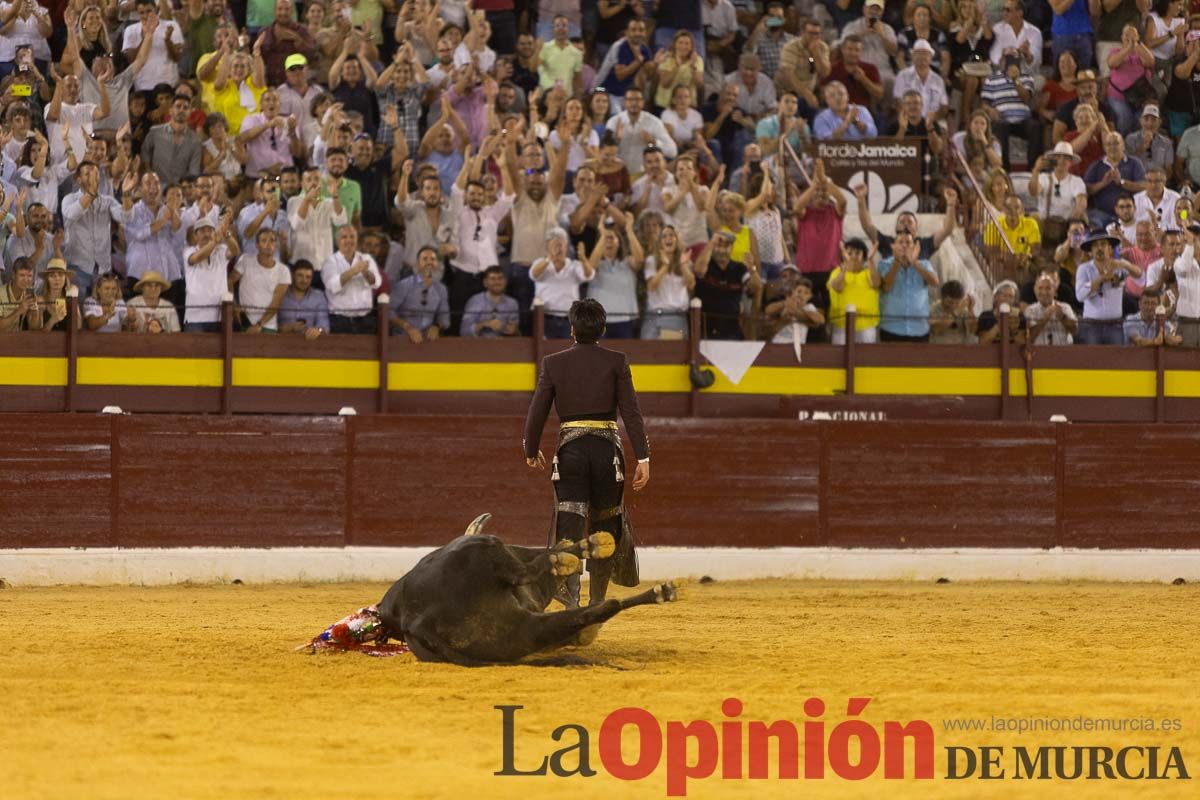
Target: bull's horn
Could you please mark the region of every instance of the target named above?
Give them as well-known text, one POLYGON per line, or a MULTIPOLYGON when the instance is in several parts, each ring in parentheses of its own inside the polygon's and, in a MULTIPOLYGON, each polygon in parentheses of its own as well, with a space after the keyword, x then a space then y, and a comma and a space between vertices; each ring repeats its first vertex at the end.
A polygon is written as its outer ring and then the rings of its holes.
POLYGON ((485 527, 492 515, 489 513, 483 513, 478 516, 469 524, 464 532, 466 536, 476 535, 482 533, 485 527))

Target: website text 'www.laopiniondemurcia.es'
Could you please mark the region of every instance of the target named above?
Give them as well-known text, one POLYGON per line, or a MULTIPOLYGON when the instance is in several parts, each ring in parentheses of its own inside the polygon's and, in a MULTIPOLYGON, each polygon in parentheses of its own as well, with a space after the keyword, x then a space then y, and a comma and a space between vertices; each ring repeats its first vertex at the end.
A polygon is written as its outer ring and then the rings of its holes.
POLYGON ((1141 732, 1169 733, 1182 731, 1182 721, 1136 718, 1139 724, 1094 718, 1024 718, 1000 717, 942 720, 943 732, 1034 731, 1032 719, 1059 720, 1059 728, 1043 727, 1049 733, 1100 731, 1129 737, 1122 746, 1081 745, 1073 734, 1071 744, 1040 744, 1036 746, 942 745, 942 770, 934 770, 939 748, 933 725, 924 720, 870 722, 861 718, 872 698, 848 698, 844 720, 827 719, 827 703, 816 697, 802 703, 802 720, 754 720, 745 715, 745 704, 738 698, 726 698, 720 705, 719 720, 661 720, 652 711, 637 707, 620 707, 605 715, 596 731, 581 723, 565 723, 547 731, 545 737, 516 739, 516 719, 524 705, 495 705, 501 725, 502 750, 497 777, 591 778, 601 770, 622 781, 645 781, 664 765, 666 796, 687 796, 690 782, 706 780, 834 780, 857 781, 879 776, 885 779, 950 780, 1191 780, 1181 748, 1136 740, 1141 732), (1079 720, 1079 728, 1071 728, 1070 719, 1079 720))

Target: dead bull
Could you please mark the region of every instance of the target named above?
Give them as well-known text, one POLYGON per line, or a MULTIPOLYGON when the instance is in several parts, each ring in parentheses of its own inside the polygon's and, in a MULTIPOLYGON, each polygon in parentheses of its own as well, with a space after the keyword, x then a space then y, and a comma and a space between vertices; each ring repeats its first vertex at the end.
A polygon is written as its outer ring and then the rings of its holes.
POLYGON ((483 514, 470 524, 464 534, 424 557, 390 588, 379 605, 381 620, 394 638, 402 639, 420 660, 449 662, 469 666, 516 661, 528 655, 578 641, 584 630, 605 622, 625 608, 676 600, 676 588, 669 582, 627 599, 608 599, 596 605, 550 613, 544 612, 555 593, 557 578, 576 573, 581 565, 580 558, 603 558, 611 556, 615 546, 611 534, 599 533, 579 542, 565 541, 550 549, 505 545, 499 538, 481 533, 491 514, 483 514))

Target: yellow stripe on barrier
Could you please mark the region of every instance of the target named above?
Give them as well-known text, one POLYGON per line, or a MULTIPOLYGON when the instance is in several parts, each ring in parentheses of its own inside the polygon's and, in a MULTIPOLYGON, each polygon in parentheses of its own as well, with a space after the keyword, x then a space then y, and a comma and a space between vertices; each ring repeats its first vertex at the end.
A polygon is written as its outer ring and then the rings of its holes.
POLYGON ((1164 375, 1164 395, 1168 397, 1189 398, 1200 397, 1200 372, 1173 370, 1165 370, 1164 375))
POLYGON ((148 358, 82 357, 78 359, 77 382, 81 385, 122 386, 172 386, 195 387, 220 387, 222 383, 222 362, 218 359, 192 358, 148 358))
MULTIPOLYGON (((872 395, 935 395, 998 396, 1000 392, 1000 372, 999 368, 973 367, 857 367, 855 373, 855 390, 857 394, 872 395)), ((1016 390, 1010 385, 1010 393, 1016 390)), ((1022 375, 1022 393, 1024 388, 1022 375)))
POLYGON ((42 358, 24 357, 0 357, 0 385, 11 386, 65 386, 67 382, 67 359, 62 357, 55 358, 47 357, 42 358))
POLYGON ((388 381, 389 391, 509 391, 532 392, 536 382, 536 366, 530 363, 497 363, 475 362, 450 363, 440 362, 389 363, 388 381))
POLYGON ((1040 397, 1101 397, 1124 398, 1153 398, 1156 394, 1156 374, 1151 370, 1059 369, 1035 369, 1033 373, 1034 395, 1040 397))
POLYGON ((821 396, 831 395, 845 390, 845 375, 844 370, 833 368, 791 367, 751 367, 737 385, 733 384, 718 369, 712 368, 717 380, 704 393, 753 394, 767 395, 771 394, 821 396))
POLYGON ((692 387, 689 376, 689 368, 684 365, 657 365, 631 365, 631 370, 635 386, 638 392, 661 393, 673 393, 690 392, 692 387))
POLYGON ((330 359, 247 358, 233 358, 232 376, 233 386, 280 388, 363 389, 379 389, 379 366, 376 360, 330 359))
MULTIPOLYGON (((288 388, 378 389, 378 363, 372 360, 321 359, 234 358, 233 386, 288 388)), ((535 388, 536 366, 528 363, 450 362, 389 364, 389 388, 394 391, 497 391, 530 392, 535 388)), ((76 376, 79 385, 106 386, 220 387, 222 361, 210 358, 80 357, 76 376)), ((881 396, 929 396, 934 395, 999 396, 1000 369, 980 367, 857 367, 855 384, 857 394, 881 396)), ((1154 398, 1156 374, 1151 370, 1035 369, 1033 375, 1035 397, 1065 397, 1154 398)), ((719 370, 713 369, 716 381, 705 393, 828 396, 845 390, 844 372, 837 368, 793 367, 751 367, 738 385, 732 384, 719 370)), ((0 386, 66 386, 67 360, 61 357, 0 357, 0 386)), ((656 364, 632 366, 635 384, 642 393, 685 393, 691 389, 686 365, 656 364)), ((1165 374, 1165 396, 1175 398, 1200 397, 1200 371, 1168 370, 1165 374)), ((1024 368, 1010 368, 1010 397, 1026 395, 1024 368)))

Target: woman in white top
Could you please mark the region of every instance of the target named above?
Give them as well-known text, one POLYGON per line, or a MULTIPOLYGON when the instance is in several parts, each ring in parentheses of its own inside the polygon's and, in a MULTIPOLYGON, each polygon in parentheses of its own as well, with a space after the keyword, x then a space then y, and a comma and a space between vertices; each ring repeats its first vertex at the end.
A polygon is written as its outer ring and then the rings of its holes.
POLYGON ((560 148, 565 134, 569 141, 569 148, 566 168, 568 175, 573 175, 588 159, 596 156, 600 141, 598 134, 588 123, 585 118, 583 104, 578 98, 570 98, 563 108, 561 123, 550 135, 549 140, 552 149, 556 151, 560 148))
POLYGON ((682 243, 675 228, 669 225, 664 227, 653 255, 646 258, 644 274, 647 282, 646 312, 643 318, 641 339, 678 338, 687 338, 687 311, 696 280, 692 268, 692 259, 682 243))
MULTIPOLYGON (((48 143, 43 135, 37 130, 32 130, 33 138, 27 140, 22 152, 17 173, 17 185, 27 191, 27 204, 42 203, 54 216, 58 214, 59 191, 60 184, 72 175, 78 165, 73 150, 66 147, 66 160, 51 164, 47 164, 49 153, 48 143)), ((69 126, 64 126, 64 142, 70 131, 69 126)))
POLYGON ((632 339, 636 330, 635 324, 638 314, 637 289, 637 275, 644 260, 643 250, 633 229, 633 215, 625 215, 625 235, 629 251, 627 256, 622 254, 622 240, 615 227, 610 226, 603 229, 585 263, 594 271, 594 276, 588 286, 587 296, 600 302, 607 314, 606 338, 632 339))
POLYGON ((17 2, 0 4, 0 20, 8 18, 15 4, 18 8, 16 14, 0 30, 0 66, 0 73, 5 74, 13 71, 17 47, 29 46, 38 68, 43 75, 47 74, 48 62, 52 59, 48 39, 54 31, 48 10, 32 0, 17 0, 17 2))
POLYGON ((1051 220, 1057 220, 1054 226, 1059 235, 1050 237, 1055 245, 1066 235, 1066 220, 1086 216, 1087 198, 1086 186, 1080 177, 1069 172, 1070 167, 1081 160, 1068 142, 1059 142, 1052 152, 1043 155, 1035 162, 1028 185, 1028 191, 1035 204, 1036 214, 1043 227, 1043 237, 1046 237, 1046 224, 1051 220))
POLYGON ((86 329, 90 331, 108 333, 131 329, 136 325, 139 318, 136 311, 130 312, 121 296, 119 281, 115 273, 105 273, 98 278, 94 286, 93 295, 85 300, 83 306, 83 313, 86 329))
POLYGON ((1178 30, 1187 28, 1187 20, 1183 14, 1184 0, 1158 0, 1154 4, 1154 9, 1148 16, 1143 42, 1152 52, 1157 62, 1170 62, 1176 53, 1177 47, 1182 40, 1177 36, 1178 30))
POLYGON ((662 112, 660 118, 681 150, 688 146, 692 140, 696 131, 703 129, 704 121, 701 115, 692 105, 692 90, 687 86, 676 86, 671 96, 671 106, 662 112))
POLYGON ((755 174, 750 181, 750 192, 754 195, 748 203, 746 213, 746 222, 757 245, 763 277, 768 280, 774 280, 778 278, 783 265, 791 260, 787 255, 781 214, 776 202, 776 193, 768 169, 755 174))
POLYGON ((207 116, 203 126, 203 132, 207 138, 203 143, 202 159, 203 171, 207 173, 218 173, 228 180, 241 174, 247 159, 245 148, 236 138, 229 136, 228 124, 223 114, 215 113, 207 116))
POLYGON ((698 178, 695 160, 689 155, 682 155, 674 162, 676 186, 664 189, 662 194, 664 210, 669 217, 681 241, 684 248, 703 248, 709 237, 707 221, 706 206, 710 189, 704 186, 698 178))

